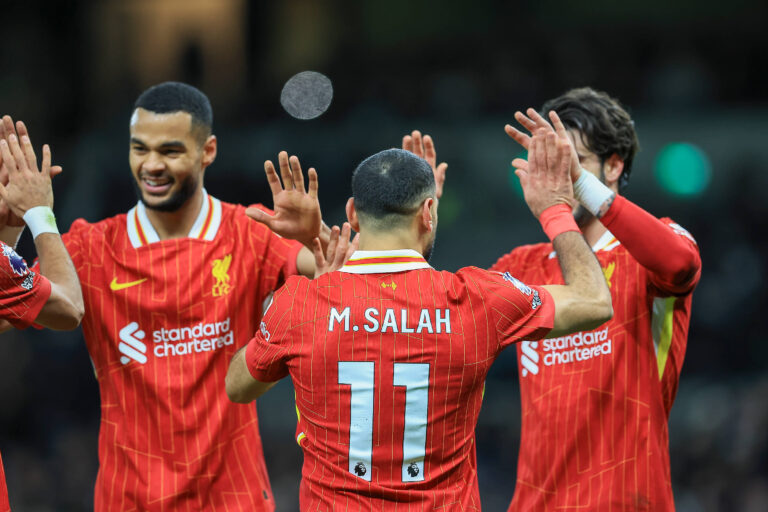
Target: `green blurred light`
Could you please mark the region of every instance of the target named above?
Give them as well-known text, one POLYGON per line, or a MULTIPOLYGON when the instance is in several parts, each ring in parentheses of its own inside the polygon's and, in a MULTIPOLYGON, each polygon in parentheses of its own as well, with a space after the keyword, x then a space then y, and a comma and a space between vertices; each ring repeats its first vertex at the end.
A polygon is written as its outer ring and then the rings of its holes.
POLYGON ((695 145, 687 143, 672 143, 663 147, 657 155, 655 166, 655 172, 656 178, 660 185, 666 192, 680 196, 696 196, 702 194, 709 184, 711 176, 711 165, 705 152, 695 145))
MULTIPOLYGON (((508 177, 509 185, 518 196, 522 198, 524 196, 522 188, 520 184, 519 178, 515 174, 515 167, 511 165, 510 161, 508 172, 508 177)), ((528 156, 527 152, 525 150, 515 156, 515 158, 519 158, 527 160, 528 156)))
POLYGON ((449 190, 445 190, 439 202, 438 218, 440 223, 443 227, 452 225, 459 217, 461 215, 462 205, 457 196, 449 190))

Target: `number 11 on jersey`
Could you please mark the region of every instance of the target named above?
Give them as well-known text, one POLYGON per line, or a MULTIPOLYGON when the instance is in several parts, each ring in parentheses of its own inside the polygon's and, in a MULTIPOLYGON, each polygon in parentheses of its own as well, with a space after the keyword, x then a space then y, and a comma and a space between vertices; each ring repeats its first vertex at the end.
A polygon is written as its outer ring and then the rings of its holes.
MULTIPOLYGON (((338 365, 338 384, 350 385, 350 434, 348 468, 349 472, 367 481, 371 481, 373 433, 375 366, 374 362, 352 362, 340 361, 338 365)), ((394 363, 393 386, 405 387, 405 399, 403 445, 402 482, 415 482, 424 480, 424 461, 426 448, 429 384, 429 363, 394 363)))

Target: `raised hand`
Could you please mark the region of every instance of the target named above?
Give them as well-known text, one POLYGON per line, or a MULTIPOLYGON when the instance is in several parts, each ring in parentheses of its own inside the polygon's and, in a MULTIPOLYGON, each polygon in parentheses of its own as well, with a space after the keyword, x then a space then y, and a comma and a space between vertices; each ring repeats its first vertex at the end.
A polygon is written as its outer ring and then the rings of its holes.
MULTIPOLYGON (((578 155, 565 127, 556 112, 550 111, 548 115, 552 123, 551 124, 537 112, 532 107, 526 110, 527 116, 518 110, 514 116, 516 120, 532 134, 539 130, 555 133, 559 139, 568 142, 570 149, 570 155, 569 169, 572 181, 575 182, 581 174, 581 167, 579 161, 578 155)), ((526 149, 530 151, 531 136, 507 124, 504 131, 513 139, 526 149)), ((514 167, 525 169, 527 165, 523 159, 516 159, 513 163, 514 167), (520 162, 520 165, 516 165, 515 162, 520 162)))
POLYGON ((313 242, 313 251, 315 259, 315 278, 319 277, 320 275, 340 269, 358 248, 359 240, 359 232, 350 243, 351 228, 350 224, 345 222, 341 230, 336 226, 332 227, 326 254, 323 254, 322 244, 319 238, 315 238, 313 242))
MULTIPOLYGON (((6 115, 0 119, 0 140, 8 140, 11 135, 15 135, 19 138, 26 136, 29 137, 29 133, 25 125, 22 121, 17 121, 15 124, 10 116, 6 115)), ((0 228, 5 226, 18 227, 24 226, 24 221, 12 212, 8 205, 5 201, 0 200, 0 228)), ((3 162, 1 155, 0 158, 0 184, 6 185, 9 179, 8 168, 3 162)), ((63 170, 61 166, 51 166, 50 171, 50 176, 53 177, 61 173, 63 170)))
POLYGON ((448 164, 444 162, 438 165, 434 143, 431 137, 426 134, 422 137, 421 131, 415 130, 409 135, 404 135, 402 142, 402 149, 413 153, 417 156, 426 160, 432 168, 434 174, 436 186, 436 198, 440 199, 442 195, 445 181, 448 164))
POLYGON ((312 247, 314 238, 320 236, 322 225, 322 217, 318 197, 318 177, 314 168, 310 168, 308 172, 309 183, 308 192, 305 188, 303 175, 298 157, 294 156, 288 157, 287 152, 283 151, 278 154, 278 160, 282 182, 278 176, 272 161, 266 161, 264 165, 267 178, 273 197, 274 215, 270 215, 256 208, 248 208, 245 213, 251 218, 266 225, 274 232, 286 238, 297 240, 307 247, 312 247))
POLYGON ((9 207, 12 213, 21 219, 29 209, 39 206, 53 207, 53 196, 50 173, 51 156, 50 149, 46 144, 43 148, 43 158, 42 169, 38 170, 37 159, 28 136, 22 136, 20 145, 17 135, 11 134, 7 139, 0 140, 0 155, 8 173, 8 184, 0 184, 0 196, 9 207))
POLYGON ((569 173, 570 155, 569 144, 550 130, 538 129, 529 142, 529 158, 526 169, 518 168, 515 172, 520 180, 526 202, 537 220, 545 209, 558 204, 574 205, 573 188, 569 173))

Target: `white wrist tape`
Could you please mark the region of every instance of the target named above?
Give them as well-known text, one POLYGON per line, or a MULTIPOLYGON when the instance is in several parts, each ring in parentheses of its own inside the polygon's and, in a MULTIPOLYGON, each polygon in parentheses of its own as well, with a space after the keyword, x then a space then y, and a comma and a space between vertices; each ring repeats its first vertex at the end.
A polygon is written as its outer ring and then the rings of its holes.
POLYGON ((59 234, 53 212, 51 208, 46 206, 40 206, 29 209, 24 215, 23 219, 29 228, 35 240, 40 234, 49 233, 59 234))
POLYGON ((581 175, 573 185, 574 197, 591 213, 597 217, 600 212, 602 205, 614 196, 614 192, 589 171, 582 169, 581 175))

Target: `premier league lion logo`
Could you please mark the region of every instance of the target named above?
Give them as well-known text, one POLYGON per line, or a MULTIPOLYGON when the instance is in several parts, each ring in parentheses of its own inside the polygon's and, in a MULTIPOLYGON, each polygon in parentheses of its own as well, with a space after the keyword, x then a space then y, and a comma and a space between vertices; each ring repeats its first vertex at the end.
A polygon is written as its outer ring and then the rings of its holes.
POLYGON ((407 469, 408 472, 411 477, 414 478, 419 475, 419 469, 418 464, 414 462, 409 465, 407 469))
POLYGON ((15 274, 19 276, 26 276, 29 272, 28 268, 23 258, 18 255, 10 246, 3 244, 2 247, 3 256, 7 257, 10 266, 15 274))
POLYGON ((354 470, 357 475, 361 477, 365 475, 367 473, 367 469, 364 463, 363 462, 359 462, 355 465, 354 470))

